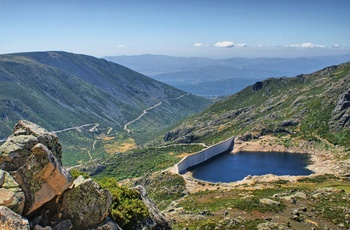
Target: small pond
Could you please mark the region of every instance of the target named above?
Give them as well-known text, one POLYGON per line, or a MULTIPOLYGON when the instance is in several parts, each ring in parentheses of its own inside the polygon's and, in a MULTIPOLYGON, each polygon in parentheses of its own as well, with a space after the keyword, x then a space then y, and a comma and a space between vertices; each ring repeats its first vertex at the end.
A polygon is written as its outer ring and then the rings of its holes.
POLYGON ((309 175, 313 172, 305 167, 310 163, 310 156, 306 154, 275 152, 239 152, 237 153, 227 153, 192 168, 193 177, 202 180, 213 182, 232 182, 244 179, 246 176, 263 175, 268 174, 297 176, 298 175, 309 175))

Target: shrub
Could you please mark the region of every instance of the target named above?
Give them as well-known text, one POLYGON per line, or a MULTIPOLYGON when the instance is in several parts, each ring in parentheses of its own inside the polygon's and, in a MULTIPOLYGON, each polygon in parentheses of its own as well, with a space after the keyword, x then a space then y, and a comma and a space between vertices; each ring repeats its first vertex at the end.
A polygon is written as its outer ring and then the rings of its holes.
POLYGON ((76 169, 72 169, 69 171, 71 175, 73 178, 74 179, 76 179, 78 176, 82 175, 85 179, 89 178, 89 174, 85 172, 80 171, 76 169))
POLYGON ((134 229, 135 225, 139 222, 145 219, 149 216, 149 212, 147 208, 144 203, 143 203, 139 193, 135 190, 130 189, 124 186, 120 186, 114 178, 104 178, 98 182, 102 188, 107 188, 111 192, 113 201, 110 208, 110 212, 109 217, 118 223, 122 228, 127 230, 130 229, 134 229))

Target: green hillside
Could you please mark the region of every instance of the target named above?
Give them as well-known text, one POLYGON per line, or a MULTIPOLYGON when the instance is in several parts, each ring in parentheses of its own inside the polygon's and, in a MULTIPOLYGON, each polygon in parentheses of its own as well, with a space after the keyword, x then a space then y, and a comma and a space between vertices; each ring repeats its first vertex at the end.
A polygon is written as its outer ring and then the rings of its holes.
POLYGON ((298 76, 291 78, 273 78, 258 82, 229 97, 210 106, 202 112, 188 119, 177 128, 166 134, 164 138, 166 142, 185 142, 189 140, 186 136, 191 136, 190 142, 204 142, 208 144, 214 143, 234 135, 240 135, 248 138, 257 138, 268 134, 277 136, 288 135, 293 138, 316 141, 326 140, 330 143, 350 147, 350 62, 336 66, 332 66, 311 74, 298 76))
POLYGON ((154 109, 148 111, 147 115, 129 125, 129 136, 138 144, 148 140, 142 136, 150 138, 160 130, 192 113, 196 113, 208 105, 209 101, 199 97, 193 96, 167 85, 154 80, 120 65, 103 60, 88 56, 63 52, 39 52, 35 53, 27 53, 0 55, 0 139, 7 137, 12 131, 15 123, 21 119, 30 120, 51 131, 56 131, 63 144, 66 158, 62 160, 67 164, 75 164, 79 161, 91 160, 91 154, 99 156, 105 151, 102 144, 95 140, 118 139, 117 134, 126 133, 124 129, 125 124, 137 118, 147 109, 158 104, 154 109), (58 131, 71 127, 78 127, 64 132, 58 131))
POLYGON ((311 74, 288 78, 274 78, 256 83, 231 96, 208 107, 203 111, 187 118, 156 141, 144 148, 130 150, 101 161, 99 167, 92 165, 81 167, 95 178, 114 177, 130 186, 141 184, 146 188, 150 196, 172 221, 174 229, 324 229, 346 229, 350 227, 348 206, 350 186, 349 170, 350 148, 350 62, 337 66, 332 66, 311 74), (267 147, 271 151, 308 150, 313 157, 317 156, 315 163, 320 170, 309 176, 286 176, 276 177, 270 174, 261 176, 249 176, 242 181, 230 183, 212 183, 192 178, 190 172, 184 175, 174 174, 168 169, 190 153, 196 152, 210 145, 235 135, 239 136, 234 147, 260 143, 260 149, 267 147))

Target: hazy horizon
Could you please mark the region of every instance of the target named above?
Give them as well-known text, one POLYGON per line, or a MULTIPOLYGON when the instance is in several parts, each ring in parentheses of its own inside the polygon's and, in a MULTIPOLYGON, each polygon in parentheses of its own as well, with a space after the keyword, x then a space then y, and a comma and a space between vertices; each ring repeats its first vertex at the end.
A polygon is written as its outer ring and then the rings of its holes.
POLYGON ((30 1, 20 0, 15 1, 5 0, 0 0, 0 28, 2 32, 0 39, 0 54, 41 51, 64 51, 89 55, 97 57, 148 54, 184 57, 203 57, 216 59, 236 57, 252 58, 259 57, 305 57, 350 54, 350 32, 349 27, 350 15, 347 11, 350 7, 350 1, 343 0, 325 1, 287 0, 283 1, 277 0, 224 0, 220 1, 180 0, 175 1, 147 0, 149 1, 135 0, 126 1, 118 0, 107 0, 102 2, 95 0, 86 1, 72 0, 53 1, 37 0, 30 1))

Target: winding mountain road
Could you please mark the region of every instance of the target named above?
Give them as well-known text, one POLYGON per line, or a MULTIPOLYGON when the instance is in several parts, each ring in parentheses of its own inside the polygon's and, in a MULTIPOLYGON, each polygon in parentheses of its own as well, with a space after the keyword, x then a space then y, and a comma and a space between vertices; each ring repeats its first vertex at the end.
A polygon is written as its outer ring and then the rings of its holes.
POLYGON ((126 128, 131 124, 135 122, 141 118, 146 114, 147 114, 147 111, 151 110, 161 105, 163 103, 161 102, 160 102, 155 105, 144 110, 143 109, 143 113, 140 116, 133 120, 129 122, 124 125, 124 130, 128 132, 129 134, 131 131, 131 129, 126 128))
MULTIPOLYGON (((161 101, 155 105, 152 106, 142 111, 144 112, 135 119, 126 123, 124 126, 124 130, 128 132, 129 133, 133 132, 132 131, 131 129, 128 129, 128 126, 133 123, 135 122, 141 118, 146 114, 147 114, 148 111, 153 109, 159 106, 164 102, 161 101)), ((184 97, 184 96, 191 95, 188 93, 186 94, 180 95, 179 97, 173 98, 167 98, 167 100, 178 100, 184 97)))
POLYGON ((98 126, 100 125, 96 123, 92 123, 90 124, 85 124, 78 126, 76 126, 72 127, 59 130, 53 131, 50 132, 54 133, 58 133, 65 132, 71 130, 75 130, 73 129, 79 130, 79 128, 82 128, 88 126, 92 126, 94 125, 93 129, 94 128, 98 126))

